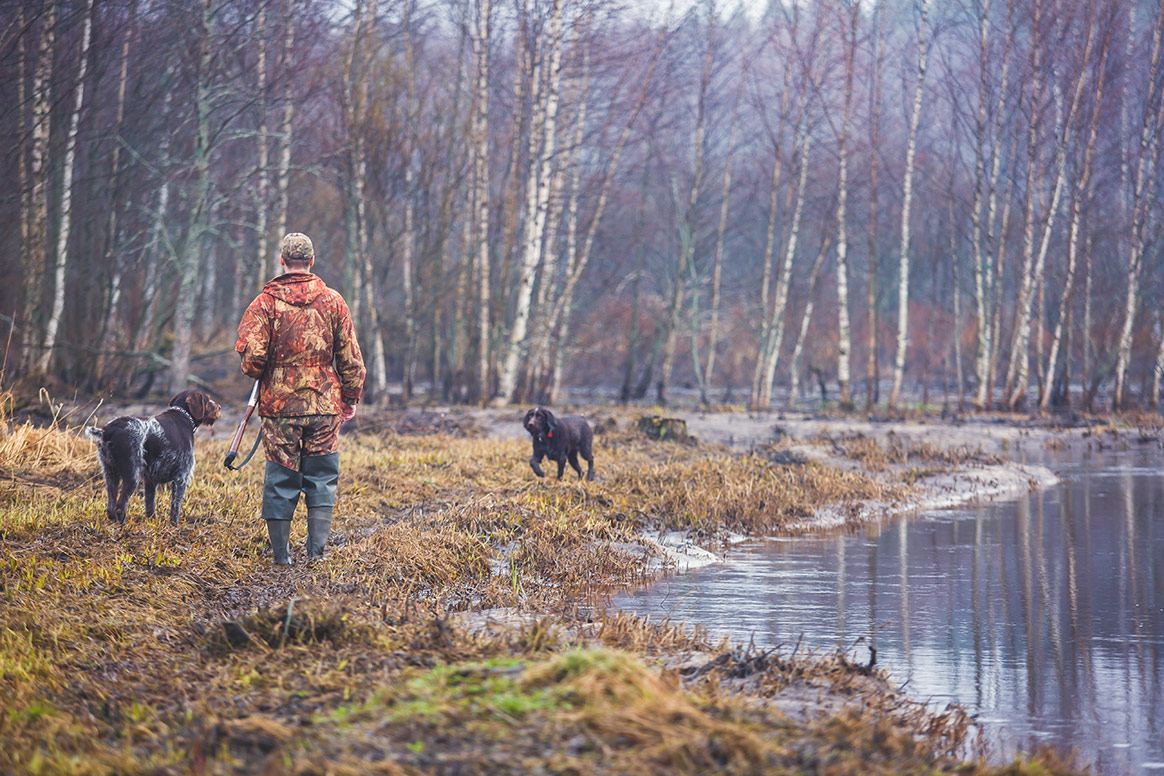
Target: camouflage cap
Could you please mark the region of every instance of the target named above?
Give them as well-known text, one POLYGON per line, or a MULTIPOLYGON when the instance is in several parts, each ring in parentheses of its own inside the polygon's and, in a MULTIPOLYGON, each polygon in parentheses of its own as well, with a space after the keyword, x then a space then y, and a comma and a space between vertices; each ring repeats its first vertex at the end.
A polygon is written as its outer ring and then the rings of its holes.
POLYGON ((312 243, 309 237, 301 233, 290 233, 285 235, 282 241, 281 256, 286 261, 303 262, 310 261, 315 257, 312 243))

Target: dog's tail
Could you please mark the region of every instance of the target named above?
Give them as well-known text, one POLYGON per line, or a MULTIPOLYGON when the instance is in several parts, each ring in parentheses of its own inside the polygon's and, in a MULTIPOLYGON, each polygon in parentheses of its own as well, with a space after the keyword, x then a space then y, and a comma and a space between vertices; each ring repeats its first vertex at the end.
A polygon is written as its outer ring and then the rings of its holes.
POLYGON ((103 429, 95 426, 94 426, 84 428, 84 433, 87 438, 94 442, 101 443, 104 441, 104 434, 103 429))

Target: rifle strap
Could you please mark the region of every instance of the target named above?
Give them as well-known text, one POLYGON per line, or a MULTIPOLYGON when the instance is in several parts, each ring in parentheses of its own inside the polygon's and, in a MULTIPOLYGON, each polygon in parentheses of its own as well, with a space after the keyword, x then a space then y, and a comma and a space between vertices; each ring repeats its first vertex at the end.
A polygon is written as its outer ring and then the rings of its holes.
POLYGON ((258 448, 262 438, 261 429, 256 435, 255 441, 251 449, 244 459, 236 466, 227 464, 227 468, 234 471, 240 470, 244 466, 251 460, 258 448))

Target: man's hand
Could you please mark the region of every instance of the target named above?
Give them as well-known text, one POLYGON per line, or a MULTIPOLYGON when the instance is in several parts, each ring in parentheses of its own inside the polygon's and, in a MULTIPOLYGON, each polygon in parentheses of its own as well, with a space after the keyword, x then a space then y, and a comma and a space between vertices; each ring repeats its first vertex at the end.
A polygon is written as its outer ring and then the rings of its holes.
POLYGON ((340 417, 341 423, 345 423, 351 420, 356 415, 356 407, 341 401, 341 408, 340 417))

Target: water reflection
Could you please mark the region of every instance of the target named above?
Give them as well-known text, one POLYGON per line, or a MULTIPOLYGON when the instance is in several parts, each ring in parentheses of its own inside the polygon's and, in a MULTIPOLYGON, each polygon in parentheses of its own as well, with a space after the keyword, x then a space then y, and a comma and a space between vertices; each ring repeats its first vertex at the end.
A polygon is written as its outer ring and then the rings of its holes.
POLYGON ((1081 764, 1092 764, 1099 773, 1140 773, 1164 770, 1164 696, 1161 675, 1164 665, 1164 502, 1164 457, 1157 450, 1054 462, 1065 483, 1007 504, 933 514, 871 527, 857 535, 771 542, 734 549, 727 563, 663 581, 649 589, 619 597, 617 607, 706 625, 714 632, 761 645, 797 644, 818 649, 843 648, 865 660, 867 647, 876 648, 878 663, 915 698, 958 702, 978 713, 995 756, 1003 758, 1042 743, 1077 750, 1081 764))

